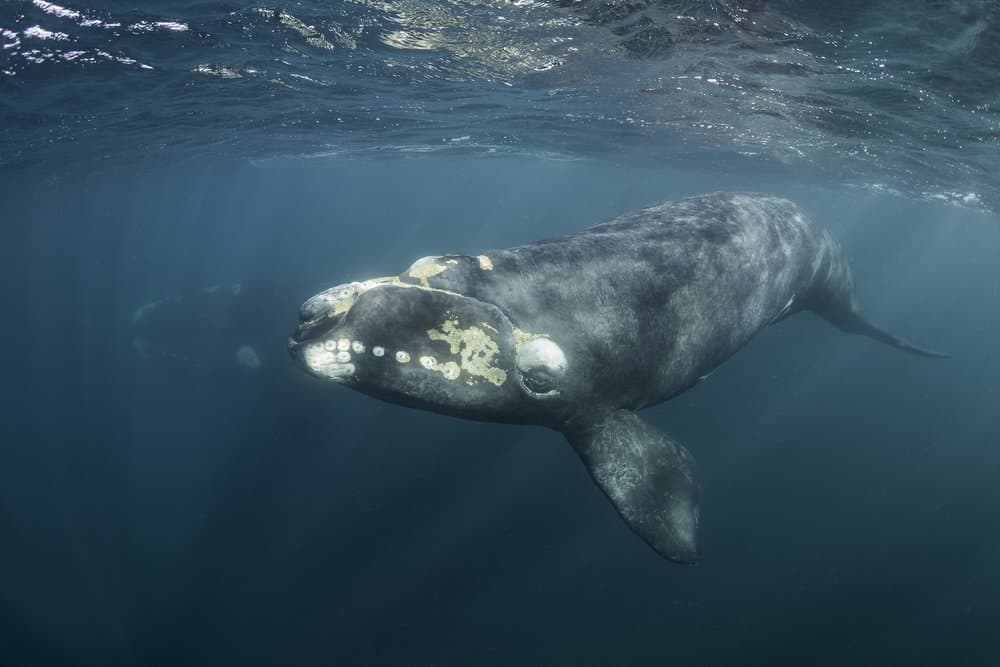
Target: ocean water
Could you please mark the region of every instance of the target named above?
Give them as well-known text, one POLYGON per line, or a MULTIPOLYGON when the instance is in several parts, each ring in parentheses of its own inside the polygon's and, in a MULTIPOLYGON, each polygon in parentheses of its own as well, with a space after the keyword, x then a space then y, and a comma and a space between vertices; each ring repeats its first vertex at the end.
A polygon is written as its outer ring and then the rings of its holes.
POLYGON ((39 1, 0 3, 0 274, 3 290, 0 438, 0 665, 995 665, 1000 654, 999 391, 998 71, 1000 15, 992 2, 845 2, 832 9, 781 2, 294 2, 253 5, 193 2, 55 4, 39 1), (701 563, 684 568, 658 557, 622 523, 560 434, 543 429, 468 422, 386 404, 308 376, 292 365, 284 346, 302 300, 335 283, 398 272, 425 254, 476 253, 564 233, 658 201, 716 190, 762 191, 792 198, 843 244, 854 265, 863 310, 894 333, 954 356, 946 361, 915 358, 802 314, 771 327, 694 390, 642 414, 693 452, 701 472, 701 563))

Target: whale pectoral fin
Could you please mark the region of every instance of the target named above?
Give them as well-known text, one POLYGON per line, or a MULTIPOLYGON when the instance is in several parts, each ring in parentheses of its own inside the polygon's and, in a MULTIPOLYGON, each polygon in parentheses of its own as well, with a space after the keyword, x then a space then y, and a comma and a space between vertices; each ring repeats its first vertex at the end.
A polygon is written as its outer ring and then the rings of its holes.
POLYGON ((656 551, 670 560, 682 563, 694 563, 698 560, 697 531, 699 518, 698 501, 699 492, 696 465, 693 457, 682 445, 645 422, 632 411, 617 410, 601 421, 582 428, 567 431, 566 436, 585 464, 594 480, 606 495, 625 522, 656 551))

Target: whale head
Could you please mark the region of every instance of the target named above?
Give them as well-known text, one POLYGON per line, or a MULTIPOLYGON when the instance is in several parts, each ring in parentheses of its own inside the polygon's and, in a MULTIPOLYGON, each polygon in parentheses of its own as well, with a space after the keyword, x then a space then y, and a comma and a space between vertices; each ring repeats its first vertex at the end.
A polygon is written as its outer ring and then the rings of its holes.
POLYGON ((334 286, 306 300, 299 313, 300 322, 288 345, 292 357, 312 375, 394 403, 455 416, 486 421, 548 424, 554 421, 562 400, 561 390, 569 365, 560 345, 548 337, 529 334, 517 329, 498 306, 454 290, 428 286, 425 275, 440 258, 425 258, 414 263, 403 275, 365 280, 334 286))

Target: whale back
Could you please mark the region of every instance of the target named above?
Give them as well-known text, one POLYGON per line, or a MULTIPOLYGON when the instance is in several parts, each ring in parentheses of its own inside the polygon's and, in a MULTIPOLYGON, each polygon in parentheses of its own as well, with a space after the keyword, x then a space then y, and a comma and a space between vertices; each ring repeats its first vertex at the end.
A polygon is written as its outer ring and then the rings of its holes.
POLYGON ((849 271, 835 243, 790 202, 776 197, 738 194, 714 194, 674 201, 633 212, 569 235, 487 253, 491 270, 469 265, 464 271, 445 271, 431 279, 430 285, 456 290, 498 306, 515 325, 551 337, 563 346, 574 370, 574 401, 632 409, 661 402, 689 388, 781 314, 787 315, 796 299, 806 304, 818 275, 849 271))

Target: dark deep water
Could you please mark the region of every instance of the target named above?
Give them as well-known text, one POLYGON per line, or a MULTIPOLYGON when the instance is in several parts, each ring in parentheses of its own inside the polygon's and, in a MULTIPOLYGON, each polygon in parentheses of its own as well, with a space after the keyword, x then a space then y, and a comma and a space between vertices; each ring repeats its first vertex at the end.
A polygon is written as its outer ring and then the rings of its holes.
POLYGON ((963 209, 787 185, 751 175, 712 175, 538 159, 424 159, 249 166, 231 163, 79 177, 69 184, 26 172, 3 178, 5 271, 5 393, 0 475, 0 633, 4 664, 908 664, 991 664, 997 654, 999 457, 996 452, 998 235, 995 220, 963 209), (916 340, 956 353, 949 361, 920 360, 862 338, 846 336, 806 314, 768 330, 694 391, 645 413, 695 452, 703 478, 702 564, 690 569, 661 560, 625 527, 558 434, 540 429, 465 422, 384 404, 305 376, 284 359, 283 336, 294 323, 298 303, 318 288, 359 275, 394 272, 417 256, 444 250, 472 252, 567 230, 652 201, 715 188, 764 188, 796 198, 842 240, 855 262, 861 300, 878 320, 916 340), (140 358, 130 348, 130 315, 137 305, 190 287, 234 281, 275 283, 288 294, 259 325, 262 368, 252 374, 140 358))
POLYGON ((189 0, 64 6, 34 0, 0 3, 0 274, 3 290, 0 438, 0 665, 994 665, 1000 663, 1000 452, 1000 341, 997 123, 1000 19, 994 2, 844 2, 835 9, 788 2, 301 2, 249 7, 189 0), (846 246, 866 314, 895 333, 955 357, 926 360, 841 332, 806 313, 768 329, 697 388, 642 414, 691 449, 701 473, 701 564, 683 568, 657 556, 621 522, 560 434, 542 429, 466 422, 386 404, 307 376, 290 361, 284 347, 302 301, 322 288, 361 277, 396 274, 420 256, 504 247, 568 232, 647 204, 715 190, 759 190, 792 198, 846 246), (170 316, 173 298, 199 304, 193 315, 170 316), (235 362, 242 346, 251 347, 259 369, 235 362))

